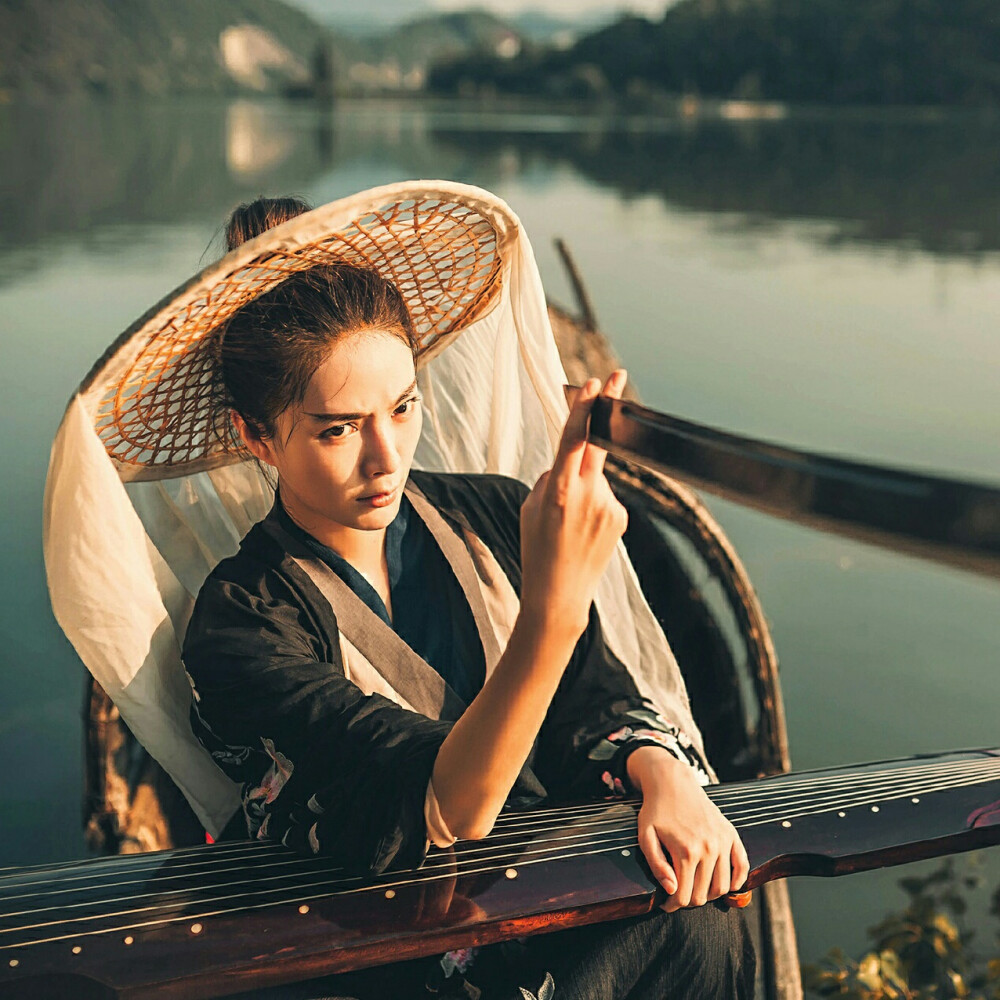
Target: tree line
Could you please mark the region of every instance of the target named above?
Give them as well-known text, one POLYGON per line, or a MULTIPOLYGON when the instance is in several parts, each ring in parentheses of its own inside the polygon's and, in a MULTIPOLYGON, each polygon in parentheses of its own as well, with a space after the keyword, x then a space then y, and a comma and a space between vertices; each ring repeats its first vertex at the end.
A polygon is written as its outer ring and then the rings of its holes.
POLYGON ((527 46, 514 60, 482 54, 438 65, 429 76, 429 87, 438 92, 470 95, 496 93, 553 98, 635 98, 663 94, 843 105, 993 105, 1000 101, 1000 0, 682 0, 656 21, 631 15, 583 37, 566 50, 527 46))

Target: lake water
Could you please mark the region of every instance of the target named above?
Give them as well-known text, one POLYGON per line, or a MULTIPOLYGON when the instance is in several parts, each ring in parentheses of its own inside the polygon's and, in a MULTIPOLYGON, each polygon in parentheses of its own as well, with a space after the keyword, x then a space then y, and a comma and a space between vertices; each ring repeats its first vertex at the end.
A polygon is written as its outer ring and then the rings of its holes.
MULTIPOLYGON (((0 403, 5 427, 2 544, 8 570, 0 584, 4 697, 0 706, 0 750, 7 774, 0 830, 0 865, 81 857, 82 670, 49 611, 40 547, 41 498, 50 444, 68 397, 99 354, 136 316, 217 254, 220 224, 235 203, 262 193, 297 193, 319 203, 395 179, 441 177, 482 185, 508 200, 532 238, 549 295, 573 304, 551 241, 561 235, 574 251, 600 319, 648 403, 678 416, 797 446, 998 482, 1000 473, 1000 128, 972 120, 910 121, 822 118, 766 123, 686 123, 372 105, 340 106, 333 112, 279 104, 192 102, 181 104, 0 106, 0 403)), ((998 584, 829 538, 710 500, 745 561, 771 623, 781 663, 793 762, 808 767, 998 742, 998 584)), ((904 899, 892 870, 833 880, 792 880, 802 957, 813 960, 835 944, 857 954, 869 925, 904 899)), ((984 856, 988 884, 1000 884, 1000 850, 984 856)), ((982 947, 995 944, 995 921, 978 932, 982 947)), ((985 922, 980 898, 970 921, 985 922)))

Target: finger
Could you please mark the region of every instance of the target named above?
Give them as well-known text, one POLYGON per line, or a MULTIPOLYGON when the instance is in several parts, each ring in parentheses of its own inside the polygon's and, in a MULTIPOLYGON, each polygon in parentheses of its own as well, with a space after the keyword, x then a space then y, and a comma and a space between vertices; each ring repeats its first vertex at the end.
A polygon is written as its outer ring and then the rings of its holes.
POLYGON ((545 470, 538 478, 529 496, 543 492, 549 479, 551 470, 545 470))
POLYGON ((694 885, 694 881, 698 866, 698 861, 685 851, 682 857, 680 850, 671 853, 674 869, 676 874, 678 886, 673 898, 670 902, 680 908, 690 905, 694 885))
POLYGON ((731 891, 738 891, 744 888, 750 873, 750 865, 745 848, 741 840, 737 837, 731 852, 732 873, 731 884, 731 891))
POLYGON ((701 857, 693 874, 691 898, 690 902, 691 906, 702 906, 708 901, 710 889, 717 865, 718 855, 710 851, 701 857))
POLYGON ((520 513, 520 518, 523 527, 526 518, 532 518, 536 513, 538 508, 543 502, 546 486, 549 476, 549 472, 547 471, 540 476, 531 490, 525 498, 521 506, 520 513))
MULTIPOLYGON (((607 454, 606 450, 588 441, 581 464, 580 475, 589 476, 599 474, 603 472, 607 454)), ((627 372, 623 369, 618 369, 609 376, 605 383, 600 395, 610 398, 617 399, 621 398, 627 379, 627 372)))
POLYGON ((595 378, 587 381, 577 394, 564 427, 551 472, 558 477, 578 474, 586 443, 587 428, 591 406, 600 389, 600 381, 595 378))
POLYGON ((668 860, 653 827, 646 825, 639 828, 639 844, 645 858, 653 876, 670 896, 677 890, 677 877, 674 869, 668 860))
POLYGON ((731 853, 728 849, 718 855, 705 902, 716 899, 730 892, 732 880, 731 853))

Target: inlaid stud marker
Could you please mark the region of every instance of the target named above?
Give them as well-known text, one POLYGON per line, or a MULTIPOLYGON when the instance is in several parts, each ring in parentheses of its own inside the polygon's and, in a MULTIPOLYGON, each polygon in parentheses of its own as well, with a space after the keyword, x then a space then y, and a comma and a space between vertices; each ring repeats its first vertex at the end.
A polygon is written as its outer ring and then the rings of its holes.
POLYGON ((191 925, 190 929, 191 933, 195 934, 199 934, 202 932, 203 928, 202 924, 196 923, 191 925))
POLYGON ((786 820, 781 823, 782 827, 787 829, 791 828, 792 824, 790 821, 786 820))
POLYGON ((839 818, 845 818, 847 813, 843 811, 839 811, 838 814, 837 814, 839 818))
POLYGON ((11 959, 9 962, 9 966, 13 968, 15 968, 19 966, 19 960, 15 959, 11 959))
POLYGON ((879 811, 879 807, 877 806, 872 806, 871 808, 871 812, 874 813, 878 813, 879 811))
POLYGON ((505 872, 505 878, 512 880, 516 878, 518 874, 517 870, 513 868, 508 868, 505 872))
POLYGON ((134 942, 134 938, 131 936, 127 936, 123 939, 123 943, 128 946, 132 945, 134 942))
POLYGON ((913 804, 919 804, 920 800, 918 797, 914 797, 910 799, 913 804))
POLYGON ((82 950, 82 946, 76 945, 78 946, 73 946, 71 950, 73 955, 77 955, 81 954, 82 950))
POLYGON ((308 914, 309 912, 309 906, 304 904, 298 907, 298 912, 303 915, 308 914))
POLYGON ((624 857, 629 857, 631 854, 630 850, 626 849, 623 849, 620 854, 624 857))
POLYGON ((395 890, 390 889, 385 892, 385 898, 390 900, 395 898, 396 894, 395 890))

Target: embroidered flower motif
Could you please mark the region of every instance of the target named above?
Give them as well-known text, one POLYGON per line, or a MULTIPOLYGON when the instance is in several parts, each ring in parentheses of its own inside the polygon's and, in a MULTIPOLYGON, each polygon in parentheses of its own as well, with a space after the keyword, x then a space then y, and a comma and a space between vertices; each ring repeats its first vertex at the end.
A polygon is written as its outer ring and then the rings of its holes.
POLYGON ((620 745, 627 743, 641 735, 660 740, 669 736, 674 738, 683 748, 692 746, 690 739, 656 713, 645 709, 635 709, 626 714, 653 728, 638 730, 629 725, 622 726, 597 743, 588 753, 588 759, 600 761, 611 760, 617 753, 620 745))
POLYGON ((622 742, 627 740, 632 735, 633 731, 630 726, 624 726, 607 736, 606 739, 612 742, 622 742))
POLYGON ((633 738, 658 743, 672 750, 680 746, 680 742, 676 734, 650 729, 639 729, 632 733, 633 738))
POLYGON ((257 832, 256 837, 259 840, 266 840, 268 836, 267 832, 269 824, 271 818, 271 814, 267 814, 264 819, 257 832))
POLYGON ((317 824, 315 822, 310 828, 308 832, 308 843, 314 854, 319 854, 320 850, 320 846, 317 833, 317 824))
POLYGON ((602 739, 591 748, 587 755, 588 759, 598 761, 607 761, 614 757, 617 753, 618 747, 608 739, 602 739))
POLYGON ((699 784, 704 787, 710 784, 711 780, 697 752, 689 739, 682 739, 680 731, 666 732, 658 730, 636 729, 629 741, 642 744, 651 744, 661 746, 683 763, 691 767, 699 784))
POLYGON ((262 737, 263 746, 274 763, 264 776, 260 785, 249 792, 247 798, 251 800, 263 799, 265 804, 270 804, 275 800, 294 770, 294 766, 291 761, 275 749, 273 741, 262 737))
MULTIPOLYGON (((612 761, 625 744, 652 744, 661 746, 682 762, 691 766, 699 783, 703 786, 710 784, 711 780, 702 760, 690 737, 677 727, 670 724, 653 710, 643 708, 627 711, 628 716, 644 724, 641 728, 634 725, 622 726, 598 742, 588 753, 588 758, 597 761, 612 761)), ((605 771, 601 779, 614 797, 627 795, 623 780, 614 778, 610 771, 605 771)))
POLYGON ((212 757, 220 766, 227 765, 234 767, 242 766, 250 756, 250 748, 245 747, 241 748, 236 753, 236 748, 221 747, 210 751, 212 757))
POLYGON ((447 977, 451 976, 455 971, 463 975, 472 964, 479 949, 472 946, 472 948, 458 949, 445 953, 440 960, 441 967, 447 977))
POLYGON ((247 833, 250 838, 255 838, 267 814, 262 798, 253 799, 251 795, 254 790, 248 782, 243 788, 242 803, 247 826, 247 833))
POLYGON ((604 771, 601 778, 614 797, 625 797, 627 793, 626 789, 621 779, 613 776, 609 771, 604 771))
POLYGON ((523 1000, 553 1000, 555 993, 555 985, 551 973, 546 972, 545 977, 537 993, 533 994, 524 987, 518 987, 523 1000))
POLYGON ((668 723, 657 713, 649 709, 634 709, 628 711, 626 714, 631 717, 639 720, 651 726, 668 730, 675 728, 668 723))

